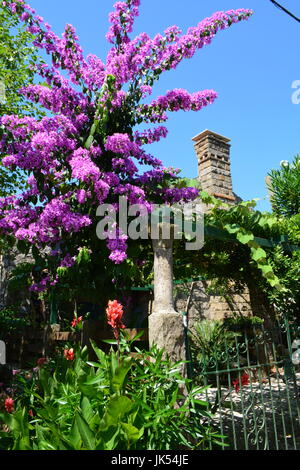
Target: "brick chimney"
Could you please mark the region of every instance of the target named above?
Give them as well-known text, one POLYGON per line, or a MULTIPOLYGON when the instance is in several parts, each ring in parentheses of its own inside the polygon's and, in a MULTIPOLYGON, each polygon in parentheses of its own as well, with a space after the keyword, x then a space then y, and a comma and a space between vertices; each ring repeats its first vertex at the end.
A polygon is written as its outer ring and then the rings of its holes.
POLYGON ((230 164, 230 139, 208 130, 205 130, 193 138, 195 151, 196 151, 198 162, 198 178, 204 191, 211 195, 228 203, 235 203, 238 199, 232 189, 232 182, 230 164))

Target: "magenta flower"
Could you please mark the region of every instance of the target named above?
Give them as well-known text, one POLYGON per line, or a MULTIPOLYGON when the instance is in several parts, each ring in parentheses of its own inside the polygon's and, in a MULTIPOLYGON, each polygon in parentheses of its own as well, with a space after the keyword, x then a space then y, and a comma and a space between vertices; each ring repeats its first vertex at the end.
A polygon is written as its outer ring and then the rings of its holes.
MULTIPOLYGON (((37 248, 52 272, 38 274, 30 289, 35 292, 42 292, 56 285, 60 280, 60 273, 74 265, 78 246, 85 240, 92 240, 96 231, 95 216, 99 204, 107 203, 116 207, 119 196, 127 196, 129 204, 140 204, 150 212, 154 202, 169 203, 194 200, 199 194, 195 188, 176 188, 177 171, 165 167, 160 160, 146 151, 142 146, 154 143, 167 136, 167 129, 161 123, 166 122, 171 111, 198 111, 213 103, 218 94, 210 89, 192 93, 180 88, 168 91, 146 104, 143 100, 151 95, 154 82, 165 72, 176 68, 185 59, 193 57, 198 50, 211 43, 217 33, 240 21, 247 20, 253 11, 243 9, 218 12, 182 33, 178 26, 172 26, 152 38, 142 31, 136 38, 131 37, 135 19, 139 14, 140 0, 117 1, 109 17, 110 24, 107 37, 111 46, 104 61, 92 54, 84 56, 74 27, 68 24, 60 38, 31 7, 22 1, 7 0, 2 4, 27 25, 27 31, 33 34, 33 44, 50 57, 49 63, 34 66, 40 82, 23 87, 20 92, 25 98, 42 106, 48 113, 41 119, 29 116, 1 116, 0 123, 3 130, 0 146, 3 165, 27 175, 28 185, 23 192, 0 199, 0 232, 37 248), (147 127, 147 123, 159 123, 157 127, 147 127)), ((127 259, 127 238, 117 226, 116 236, 106 239, 107 253, 104 245, 99 249, 116 265, 127 259)))

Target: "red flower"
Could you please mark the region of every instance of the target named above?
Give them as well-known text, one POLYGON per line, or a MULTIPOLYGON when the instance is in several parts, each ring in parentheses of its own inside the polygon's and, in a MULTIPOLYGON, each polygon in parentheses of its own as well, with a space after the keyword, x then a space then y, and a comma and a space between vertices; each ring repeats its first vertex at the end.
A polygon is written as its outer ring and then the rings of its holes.
POLYGON ((33 410, 29 410, 28 414, 29 414, 30 417, 33 417, 34 415, 33 410))
POLYGON ((7 398, 5 401, 4 405, 6 410, 8 413, 12 413, 14 410, 14 400, 11 398, 7 398))
POLYGON ((81 316, 77 318, 75 316, 71 324, 71 325, 74 329, 82 320, 82 316, 81 316))
POLYGON ((65 349, 64 351, 64 355, 67 360, 70 361, 74 360, 75 355, 74 352, 73 348, 71 349, 65 349))
POLYGON ((248 374, 247 373, 243 373, 241 377, 237 379, 232 381, 232 383, 237 393, 240 389, 240 386, 248 385, 250 382, 250 378, 248 374))
POLYGON ((113 300, 108 302, 108 306, 106 310, 108 324, 113 328, 116 339, 119 339, 119 330, 125 328, 125 326, 122 322, 123 311, 123 307, 117 300, 113 300))
POLYGON ((43 357, 42 357, 37 360, 37 364, 40 368, 42 366, 47 362, 47 358, 43 357))

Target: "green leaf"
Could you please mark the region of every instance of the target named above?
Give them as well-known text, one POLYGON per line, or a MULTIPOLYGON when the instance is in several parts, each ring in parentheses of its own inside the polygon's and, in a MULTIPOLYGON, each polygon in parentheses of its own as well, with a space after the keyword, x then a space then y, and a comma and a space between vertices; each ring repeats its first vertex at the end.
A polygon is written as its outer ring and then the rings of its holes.
POLYGON ((268 264, 258 264, 258 265, 262 272, 265 277, 271 276, 272 278, 274 275, 273 270, 271 266, 268 264))
POLYGON ((225 224, 224 227, 230 234, 234 234, 240 231, 241 229, 241 227, 239 225, 235 224, 225 224))
POLYGON ((81 435, 78 428, 77 423, 77 422, 74 417, 71 429, 69 436, 69 439, 75 451, 76 450, 80 450, 81 446, 82 438, 81 440, 81 435))
POLYGON ((90 420, 93 418, 94 414, 94 413, 93 409, 89 400, 86 396, 83 396, 81 402, 81 406, 82 414, 87 423, 90 424, 90 420))
POLYGON ((111 432, 103 432, 101 433, 102 443, 98 444, 96 449, 99 450, 111 450, 115 449, 118 444, 118 439, 120 431, 118 426, 115 431, 115 429, 111 432))
POLYGON ((97 367, 98 368, 102 366, 99 362, 87 361, 87 364, 93 367, 97 367))
POLYGON ((38 450, 57 450, 54 446, 47 441, 47 438, 42 427, 37 423, 36 422, 35 429, 38 442, 38 450))
POLYGON ((126 436, 126 440, 129 441, 134 442, 139 440, 142 436, 144 432, 144 428, 139 429, 134 426, 131 424, 122 422, 121 425, 122 428, 126 436))
POLYGON ((83 443, 86 448, 90 450, 94 450, 95 446, 95 440, 93 431, 92 431, 84 418, 77 412, 75 415, 75 422, 77 427, 83 443))
POLYGON ((100 340, 103 342, 107 344, 113 345, 117 345, 118 341, 117 343, 117 340, 100 340))
POLYGON ((243 244, 247 244, 249 242, 254 239, 254 237, 253 233, 248 232, 244 231, 240 232, 238 232, 236 236, 239 242, 243 244))
POLYGON ((119 421, 123 418, 124 415, 130 411, 133 407, 133 403, 128 397, 124 396, 112 396, 110 400, 107 405, 105 413, 102 420, 100 424, 101 429, 104 430, 108 429, 112 426, 118 426, 119 421))
POLYGON ((117 392, 121 390, 123 386, 126 377, 132 365, 132 357, 125 357, 121 362, 120 366, 116 368, 115 372, 111 379, 112 383, 112 387, 115 392, 117 392))
POLYGON ((84 381, 84 385, 93 385, 102 382, 104 380, 104 376, 102 370, 101 372, 85 382, 84 381))
POLYGON ((253 260, 255 261, 259 261, 267 258, 267 254, 266 253, 263 249, 259 247, 260 248, 251 248, 251 252, 253 260))
POLYGON ((102 364, 106 362, 107 358, 106 354, 101 349, 97 347, 96 343, 94 341, 90 340, 92 347, 100 362, 102 364))

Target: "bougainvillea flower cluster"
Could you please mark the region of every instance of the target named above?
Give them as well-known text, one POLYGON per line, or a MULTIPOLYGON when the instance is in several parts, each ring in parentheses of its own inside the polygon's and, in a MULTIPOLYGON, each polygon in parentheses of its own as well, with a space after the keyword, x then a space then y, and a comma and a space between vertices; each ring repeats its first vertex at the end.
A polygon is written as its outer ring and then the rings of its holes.
MULTIPOLYGON (((190 93, 183 89, 168 90, 165 95, 149 100, 154 85, 162 73, 177 67, 183 59, 193 57, 198 50, 211 43, 217 32, 250 17, 253 11, 243 9, 218 12, 202 21, 183 34, 177 26, 173 26, 152 38, 143 32, 135 38, 130 38, 135 18, 139 15, 140 0, 118 1, 109 17, 110 25, 107 37, 111 47, 104 61, 94 55, 84 56, 73 26, 67 24, 61 37, 57 36, 46 22, 28 5, 21 0, 2 0, 2 7, 9 9, 25 23, 29 32, 34 36, 33 45, 49 55, 50 63, 35 65, 35 71, 41 82, 24 87, 19 91, 29 100, 38 103, 48 111, 45 117, 37 119, 31 116, 22 117, 7 115, 0 117, 0 151, 3 156, 3 164, 8 168, 21 170, 28 175, 28 186, 24 192, 0 200, 0 231, 28 244, 36 246, 40 251, 46 247, 56 251, 56 268, 32 287, 38 291, 47 289, 58 281, 56 269, 61 269, 65 259, 75 261, 81 233, 88 239, 87 234, 95 231, 97 205, 104 203, 116 204, 120 195, 127 196, 130 203, 141 203, 150 211, 152 200, 171 203, 183 200, 194 200, 199 192, 193 188, 176 189, 177 174, 171 169, 165 168, 159 159, 147 153, 142 146, 154 143, 167 136, 167 129, 163 126, 153 127, 152 123, 161 123, 167 120, 169 111, 198 111, 213 103, 218 95, 213 89, 190 93), (172 181, 171 189, 163 182, 172 181)), ((117 240, 108 240, 103 249, 103 256, 108 256, 113 263, 120 264, 126 259, 126 235, 119 232, 117 240)))

